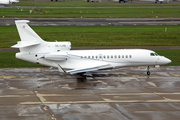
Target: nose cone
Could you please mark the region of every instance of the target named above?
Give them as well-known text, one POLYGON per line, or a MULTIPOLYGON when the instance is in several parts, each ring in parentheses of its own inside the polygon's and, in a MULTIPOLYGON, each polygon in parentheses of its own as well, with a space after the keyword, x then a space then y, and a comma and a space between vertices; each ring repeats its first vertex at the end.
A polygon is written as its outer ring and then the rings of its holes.
POLYGON ((167 58, 167 63, 171 63, 171 60, 167 58))
POLYGON ((171 63, 171 60, 165 57, 164 56, 161 60, 162 65, 163 64, 166 64, 171 63))

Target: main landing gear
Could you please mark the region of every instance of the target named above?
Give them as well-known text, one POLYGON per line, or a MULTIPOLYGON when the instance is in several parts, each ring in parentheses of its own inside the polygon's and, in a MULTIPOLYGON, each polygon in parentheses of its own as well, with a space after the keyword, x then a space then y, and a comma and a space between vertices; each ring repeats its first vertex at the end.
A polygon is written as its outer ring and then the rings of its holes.
POLYGON ((87 79, 91 78, 92 80, 93 76, 90 72, 85 72, 81 73, 78 73, 81 77, 77 79, 80 80, 81 82, 85 82, 87 79))
POLYGON ((147 66, 147 75, 150 75, 149 66, 147 66))

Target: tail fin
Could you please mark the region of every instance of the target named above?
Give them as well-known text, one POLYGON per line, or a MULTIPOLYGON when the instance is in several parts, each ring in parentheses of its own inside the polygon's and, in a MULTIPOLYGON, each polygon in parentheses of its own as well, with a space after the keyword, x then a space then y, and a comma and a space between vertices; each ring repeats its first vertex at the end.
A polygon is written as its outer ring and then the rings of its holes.
POLYGON ((22 48, 34 45, 37 45, 41 43, 42 42, 44 41, 31 29, 31 28, 27 23, 31 21, 28 20, 16 20, 15 23, 20 37, 21 41, 17 42, 19 43, 11 47, 18 48, 22 48))

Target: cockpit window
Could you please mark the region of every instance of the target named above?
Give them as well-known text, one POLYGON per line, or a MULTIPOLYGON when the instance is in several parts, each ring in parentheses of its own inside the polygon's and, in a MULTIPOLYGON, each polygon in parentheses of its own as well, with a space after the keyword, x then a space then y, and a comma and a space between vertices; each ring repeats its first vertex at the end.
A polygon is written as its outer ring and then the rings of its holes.
POLYGON ((154 53, 150 53, 150 56, 155 56, 155 54, 154 53))
POLYGON ((156 53, 150 53, 150 56, 158 56, 158 54, 156 53))
POLYGON ((156 56, 160 56, 156 53, 155 54, 156 56))

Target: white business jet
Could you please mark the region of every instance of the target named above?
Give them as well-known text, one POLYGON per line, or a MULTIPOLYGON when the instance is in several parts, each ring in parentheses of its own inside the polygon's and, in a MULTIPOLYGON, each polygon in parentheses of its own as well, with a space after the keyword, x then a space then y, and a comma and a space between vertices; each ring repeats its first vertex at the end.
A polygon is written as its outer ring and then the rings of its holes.
POLYGON ((19 0, 0 0, 0 4, 6 5, 19 2, 19 0))
POLYGON ((29 20, 16 20, 15 22, 21 41, 20 41, 15 45, 11 47, 15 48, 19 48, 20 52, 16 54, 16 58, 35 63, 48 66, 55 67, 59 69, 59 72, 62 72, 70 74, 77 74, 86 75, 90 73, 92 71, 115 68, 130 66, 148 66, 147 69, 147 74, 150 75, 149 69, 149 65, 150 66, 165 64, 169 63, 172 61, 167 58, 163 56, 160 56, 156 53, 154 51, 142 49, 122 49, 112 50, 114 49, 106 50, 70 50, 71 48, 71 43, 69 42, 47 42, 43 40, 30 28, 28 24, 29 20))

